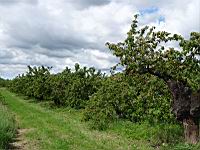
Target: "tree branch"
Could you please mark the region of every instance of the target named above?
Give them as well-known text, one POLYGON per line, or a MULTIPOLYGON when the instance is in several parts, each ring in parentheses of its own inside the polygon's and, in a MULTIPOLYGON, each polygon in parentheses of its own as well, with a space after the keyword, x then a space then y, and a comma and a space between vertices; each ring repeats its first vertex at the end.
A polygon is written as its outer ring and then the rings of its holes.
POLYGON ((168 75, 164 73, 160 73, 159 71, 155 71, 155 70, 151 68, 150 69, 148 65, 145 69, 144 67, 141 71, 138 72, 141 74, 149 73, 150 74, 164 80, 166 82, 171 79, 172 79, 172 76, 168 75))

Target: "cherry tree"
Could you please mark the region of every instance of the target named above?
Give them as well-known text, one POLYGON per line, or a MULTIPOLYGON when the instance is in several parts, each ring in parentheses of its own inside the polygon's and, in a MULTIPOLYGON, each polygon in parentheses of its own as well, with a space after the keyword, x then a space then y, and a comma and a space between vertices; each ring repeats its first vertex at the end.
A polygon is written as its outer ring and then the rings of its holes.
POLYGON ((164 31, 156 31, 154 27, 145 26, 145 27, 139 29, 137 19, 138 15, 134 15, 136 16, 132 22, 131 28, 124 42, 116 43, 118 44, 107 43, 107 45, 114 55, 118 57, 121 61, 113 68, 115 69, 119 64, 125 68, 125 72, 130 75, 134 75, 134 73, 144 74, 148 73, 157 77, 165 81, 166 85, 168 86, 173 98, 172 110, 175 115, 177 120, 182 122, 184 127, 184 132, 185 138, 187 142, 195 144, 198 142, 199 134, 200 103, 200 46, 200 33, 196 32, 192 32, 189 39, 185 39, 180 35, 176 34, 172 34, 164 31), (175 42, 179 44, 179 46, 172 46, 170 47, 165 45, 172 42, 175 42))

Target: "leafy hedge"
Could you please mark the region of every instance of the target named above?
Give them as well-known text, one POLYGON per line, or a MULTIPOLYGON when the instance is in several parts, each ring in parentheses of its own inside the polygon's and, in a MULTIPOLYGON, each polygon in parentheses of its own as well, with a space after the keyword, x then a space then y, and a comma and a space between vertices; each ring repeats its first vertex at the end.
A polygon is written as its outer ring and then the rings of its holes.
POLYGON ((134 97, 136 97, 134 93, 134 90, 128 83, 110 78, 109 78, 104 81, 103 86, 99 89, 97 93, 93 94, 88 103, 84 113, 85 119, 86 120, 92 120, 93 122, 93 127, 101 129, 103 129, 107 126, 109 122, 115 120, 119 118, 128 118, 132 117, 130 116, 134 111, 134 97))
POLYGON ((10 83, 10 89, 15 92, 34 98, 39 101, 47 100, 53 102, 57 106, 67 106, 78 109, 84 109, 84 120, 91 120, 93 124, 92 126, 102 129, 108 126, 109 122, 118 119, 127 119, 133 122, 149 121, 150 122, 174 122, 174 117, 171 113, 170 106, 171 96, 163 81, 148 74, 144 75, 135 74, 131 76, 127 76, 123 73, 119 73, 111 76, 106 76, 94 68, 81 67, 77 63, 73 72, 68 67, 60 73, 54 74, 50 73, 51 68, 47 67, 28 67, 28 72, 13 79, 10 83))
POLYGON ((103 129, 108 126, 110 121, 119 119, 120 118, 129 120, 133 122, 137 122, 146 121, 154 123, 157 122, 174 122, 174 117, 171 113, 170 106, 170 95, 167 89, 162 81, 158 80, 158 79, 151 76, 142 76, 136 75, 133 77, 127 77, 122 74, 118 74, 107 79, 103 82, 102 86, 97 93, 93 94, 88 103, 84 113, 85 120, 92 120, 92 127, 95 128, 103 129))
POLYGON ((87 68, 85 67, 81 68, 78 63, 75 66, 75 71, 73 72, 67 67, 63 72, 56 74, 50 74, 51 68, 42 66, 40 67, 32 67, 28 66, 28 73, 20 75, 11 81, 10 86, 9 86, 12 91, 18 93, 22 94, 26 96, 34 98, 39 101, 48 100, 53 101, 55 105, 60 106, 68 106, 79 109, 80 108, 84 108, 87 100, 89 100, 89 97, 98 90, 101 85, 101 80, 104 75, 100 71, 96 71, 95 68, 87 68))
POLYGON ((0 77, 0 87, 6 87, 7 86, 8 80, 6 80, 0 77))

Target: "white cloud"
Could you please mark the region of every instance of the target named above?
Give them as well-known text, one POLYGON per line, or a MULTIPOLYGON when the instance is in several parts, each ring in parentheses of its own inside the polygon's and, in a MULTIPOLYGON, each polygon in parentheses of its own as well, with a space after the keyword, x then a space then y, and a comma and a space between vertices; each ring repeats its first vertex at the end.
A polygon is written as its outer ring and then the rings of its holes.
POLYGON ((94 66, 100 69, 108 69, 115 64, 117 59, 113 57, 105 46, 106 41, 118 42, 124 39, 131 23, 131 19, 134 14, 146 9, 155 8, 156 11, 147 13, 140 17, 140 25, 147 24, 157 26, 159 29, 182 34, 186 37, 192 31, 200 31, 200 9, 199 0, 171 0, 167 1, 155 0, 138 0, 134 1, 130 0, 78 0, 75 2, 71 0, 61 0, 57 1, 53 0, 1 0, 0 5, 0 75, 12 77, 21 72, 26 68, 26 65, 44 65, 53 66, 55 71, 59 71, 65 68, 67 65, 71 67, 77 62, 87 66, 94 66), (164 18, 164 22, 159 22, 160 17, 164 18))

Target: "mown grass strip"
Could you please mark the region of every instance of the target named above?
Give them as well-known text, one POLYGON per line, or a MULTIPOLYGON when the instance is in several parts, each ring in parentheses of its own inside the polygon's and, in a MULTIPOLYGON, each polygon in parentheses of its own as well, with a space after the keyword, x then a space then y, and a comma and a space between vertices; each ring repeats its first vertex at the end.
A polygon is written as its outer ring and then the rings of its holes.
POLYGON ((190 145, 184 144, 181 135, 181 128, 177 125, 168 125, 170 124, 163 125, 159 124, 155 125, 151 125, 147 123, 134 123, 127 121, 120 121, 112 124, 110 128, 104 131, 92 130, 89 128, 87 123, 81 121, 82 115, 81 111, 77 111, 73 109, 67 108, 54 108, 54 109, 39 105, 45 103, 35 103, 31 100, 24 100, 24 98, 17 96, 5 89, 1 89, 8 107, 14 113, 15 113, 17 120, 21 129, 26 129, 27 132, 24 135, 24 139, 27 143, 26 148, 31 150, 32 149, 44 149, 53 150, 57 149, 76 150, 113 150, 111 149, 120 150, 146 150, 161 149, 169 150, 167 149, 178 150, 184 150, 188 149, 193 150, 200 150, 200 144, 196 145, 190 145))
MULTIPOLYGON (((50 109, 40 106, 39 104, 30 102, 21 98, 10 92, 5 89, 1 89, 3 94, 4 95, 9 108, 11 110, 15 113, 20 128, 29 130, 24 134, 24 138, 27 142, 26 148, 31 149, 46 149, 50 150, 51 149, 55 150, 56 149, 93 150, 128 149, 137 149, 135 142, 129 139, 108 131, 103 132, 94 130, 90 130, 87 124, 81 121, 81 112, 70 109, 50 109)), ((145 149, 151 149, 147 144, 145 149)))

